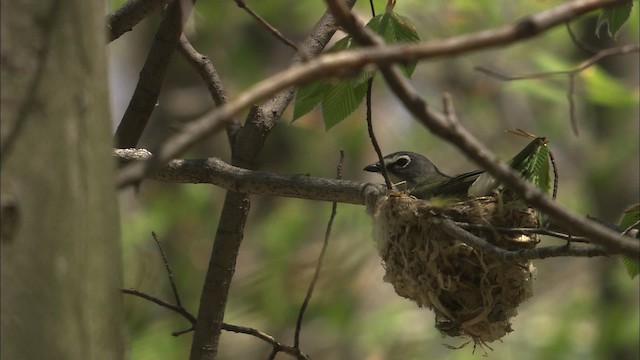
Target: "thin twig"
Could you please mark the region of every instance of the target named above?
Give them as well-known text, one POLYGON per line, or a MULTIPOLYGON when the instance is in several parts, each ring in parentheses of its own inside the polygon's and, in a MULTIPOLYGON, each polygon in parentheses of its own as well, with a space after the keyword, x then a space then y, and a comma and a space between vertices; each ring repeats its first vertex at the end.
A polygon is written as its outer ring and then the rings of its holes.
MULTIPOLYGON (((254 328, 224 323, 223 322, 222 329, 226 331, 250 335, 268 343, 277 348, 279 352, 284 352, 300 359, 308 359, 308 356, 293 347, 285 345, 276 340, 274 337, 254 328)), ((181 315, 193 325, 195 325, 196 321, 195 317, 182 307, 171 304, 158 298, 135 289, 119 289, 122 293, 138 297, 154 303, 181 315)), ((193 331, 194 327, 193 326, 188 329, 175 332, 172 333, 173 336, 178 336, 193 331)))
POLYGON ((277 348, 276 354, 278 352, 283 352, 293 356, 297 359, 304 360, 309 359, 308 355, 307 355, 292 347, 281 343, 272 336, 261 331, 253 328, 229 324, 223 323, 222 329, 226 331, 245 334, 253 336, 258 338, 270 344, 274 347, 274 352, 277 348))
POLYGON ((567 245, 557 246, 537 247, 539 248, 510 251, 490 243, 470 233, 456 224, 455 222, 449 219, 438 218, 434 218, 434 222, 441 225, 443 231, 476 249, 486 252, 507 263, 516 263, 529 260, 553 257, 567 257, 565 256, 580 257, 610 256, 610 254, 604 247, 595 245, 573 246, 569 242, 567 245))
POLYGON ((192 326, 184 330, 175 331, 171 333, 172 336, 177 337, 187 333, 191 332, 195 330, 195 325, 192 326))
POLYGON ((277 29, 271 25, 258 14, 254 11, 248 6, 246 4, 243 0, 234 0, 238 7, 243 9, 250 15, 261 25, 271 33, 277 38, 288 46, 295 50, 296 52, 300 52, 298 48, 292 41, 288 39, 277 29))
POLYGON ((479 71, 502 80, 509 81, 527 79, 532 79, 543 78, 561 75, 568 75, 581 72, 592 66, 601 60, 608 57, 622 55, 640 51, 640 44, 628 44, 628 45, 600 50, 597 54, 596 54, 581 63, 572 69, 566 70, 544 72, 516 75, 510 74, 493 70, 480 66, 475 67, 475 70, 479 71))
POLYGON ((191 323, 192 325, 196 323, 196 318, 191 314, 183 307, 181 305, 177 305, 171 304, 165 301, 132 288, 128 289, 120 289, 122 293, 131 295, 142 298, 163 307, 175 312, 181 315, 191 323))
POLYGON ((215 68, 209 58, 196 50, 184 34, 180 37, 179 44, 179 50, 184 57, 189 63, 198 73, 207 85, 210 94, 216 106, 222 106, 228 102, 229 96, 225 89, 221 79, 215 68))
POLYGON ((385 165, 382 152, 374 132, 372 122, 372 105, 371 98, 372 92, 373 76, 367 80, 366 105, 366 116, 367 128, 370 140, 378 159, 380 166, 381 172, 385 182, 387 189, 393 189, 393 185, 389 178, 388 172, 385 165))
POLYGON ((571 39, 574 43, 577 46, 581 49, 586 52, 593 53, 595 54, 601 50, 579 39, 573 31, 571 27, 570 22, 568 22, 565 24, 568 33, 571 39))
MULTIPOLYGON (((373 75, 368 79, 367 83, 366 102, 366 118, 368 134, 375 152, 376 152, 380 166, 382 176, 383 176, 387 189, 393 189, 393 185, 389 178, 388 172, 384 162, 383 155, 375 134, 372 123, 372 90, 374 75, 373 75)), ((370 4, 372 15, 372 17, 375 17, 375 9, 372 0, 370 0, 370 4)))
POLYGON ((486 75, 502 81, 512 81, 530 79, 537 79, 563 75, 567 75, 569 78, 567 97, 569 105, 570 123, 575 134, 578 135, 577 119, 575 107, 574 92, 575 94, 575 80, 578 74, 592 66, 601 60, 608 57, 622 55, 640 51, 640 44, 631 44, 623 46, 601 50, 591 57, 572 69, 566 70, 515 75, 506 73, 480 66, 476 66, 474 69, 486 75))
POLYGON ((164 264, 172 290, 177 306, 183 308, 178 292, 173 275, 173 273, 166 256, 163 248, 155 232, 152 232, 152 237, 157 246, 164 264))
MULTIPOLYGON (((206 84, 212 99, 218 107, 227 103, 229 98, 228 94, 217 71, 208 57, 198 52, 189 41, 187 37, 183 34, 180 39, 178 49, 183 56, 198 73, 206 84)), ((237 132, 240 129, 241 125, 237 119, 233 118, 226 124, 227 135, 231 145, 233 146, 237 132)))
POLYGON ((573 133, 577 136, 579 135, 579 131, 577 122, 576 109, 574 97, 575 83, 575 73, 571 73, 569 76, 567 91, 566 96, 568 101, 569 107, 569 113, 570 123, 573 133))
POLYGON ((543 227, 534 227, 512 228, 502 227, 484 224, 461 222, 456 221, 455 224, 460 227, 467 230, 473 229, 474 230, 480 229, 481 230, 488 230, 511 234, 522 234, 527 235, 536 234, 554 237, 571 242, 591 243, 586 237, 575 236, 543 227))
POLYGON ((555 200, 557 196, 558 190, 559 173, 558 172, 557 167, 553 153, 549 150, 549 158, 551 163, 554 176, 553 186, 552 197, 555 200))
MULTIPOLYGON (((328 242, 330 237, 333 224, 337 211, 337 202, 333 202, 330 218, 327 225, 322 247, 314 273, 313 277, 311 281, 297 318, 294 336, 294 348, 299 350, 300 340, 300 335, 303 317, 320 274, 321 267, 328 247, 328 242)), ((337 168, 337 175, 336 177, 339 181, 342 177, 342 171, 344 159, 344 151, 340 149, 340 156, 337 168)))
MULTIPOLYGON (((184 330, 173 332, 172 335, 177 337, 194 330, 197 319, 188 311, 184 307, 181 302, 175 283, 170 265, 156 234, 152 231, 152 236, 158 248, 164 263, 173 291, 176 304, 171 304, 158 298, 135 289, 121 289, 122 293, 138 297, 154 303, 162 307, 166 308, 179 314, 191 323, 191 327, 184 330)), ((222 323, 222 329, 226 331, 250 335, 260 339, 270 344, 279 351, 289 354, 299 359, 308 359, 308 356, 296 348, 282 344, 273 337, 259 330, 253 328, 225 323, 222 323)))

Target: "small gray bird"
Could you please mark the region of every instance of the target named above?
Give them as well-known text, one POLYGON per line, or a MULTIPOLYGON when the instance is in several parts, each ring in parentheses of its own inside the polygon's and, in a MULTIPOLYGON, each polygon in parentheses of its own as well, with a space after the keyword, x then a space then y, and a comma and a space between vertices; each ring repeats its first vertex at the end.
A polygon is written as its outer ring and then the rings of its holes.
MULTIPOLYGON (((400 151, 388 155, 383 158, 384 165, 393 182, 404 181, 410 194, 418 198, 432 200, 436 197, 442 198, 447 201, 452 200, 460 201, 469 197, 473 198, 488 195, 500 187, 498 181, 489 174, 480 169, 454 176, 448 176, 439 171, 433 163, 425 157, 416 153, 405 151, 400 151)), ((535 138, 507 163, 529 181, 535 180, 543 191, 548 191, 550 183, 548 164, 548 154, 547 139, 543 137, 535 138)), ((380 162, 376 162, 365 167, 364 171, 382 173, 380 162)))
MULTIPOLYGON (((439 171, 435 165, 427 158, 417 153, 406 151, 400 151, 384 156, 383 160, 384 164, 392 182, 396 183, 404 181, 409 189, 416 187, 419 184, 427 183, 434 184, 443 182, 451 178, 439 171)), ((363 171, 382 173, 381 165, 378 161, 365 167, 363 171)))
MULTIPOLYGON (((406 151, 401 151, 384 156, 383 161, 391 181, 395 183, 404 181, 410 194, 419 198, 428 199, 437 196, 449 198, 453 200, 466 198, 468 189, 482 172, 478 170, 451 177, 443 173, 427 158, 417 153, 406 151)), ((380 162, 376 162, 365 167, 363 171, 382 173, 380 162)))

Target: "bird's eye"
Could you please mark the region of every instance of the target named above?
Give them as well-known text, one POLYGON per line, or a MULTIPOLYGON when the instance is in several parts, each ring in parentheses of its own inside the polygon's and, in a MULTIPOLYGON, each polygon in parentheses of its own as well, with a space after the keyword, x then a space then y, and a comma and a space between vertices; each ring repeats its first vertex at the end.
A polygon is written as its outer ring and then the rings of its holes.
POLYGON ((411 159, 407 156, 401 156, 395 161, 395 165, 401 168, 404 168, 410 163, 411 159))

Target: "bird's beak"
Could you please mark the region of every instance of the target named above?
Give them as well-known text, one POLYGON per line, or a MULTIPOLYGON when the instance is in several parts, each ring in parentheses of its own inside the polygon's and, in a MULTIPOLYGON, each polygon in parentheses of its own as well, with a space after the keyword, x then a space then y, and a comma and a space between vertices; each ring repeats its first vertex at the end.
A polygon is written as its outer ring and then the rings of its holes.
POLYGON ((377 162, 366 166, 363 170, 363 171, 380 173, 381 172, 381 168, 379 162, 377 162))

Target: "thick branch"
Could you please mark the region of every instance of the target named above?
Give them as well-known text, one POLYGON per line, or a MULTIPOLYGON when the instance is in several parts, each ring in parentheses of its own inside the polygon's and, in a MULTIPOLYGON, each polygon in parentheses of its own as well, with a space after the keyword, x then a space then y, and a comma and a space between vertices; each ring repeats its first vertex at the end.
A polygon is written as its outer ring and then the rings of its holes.
POLYGON ((115 135, 117 147, 122 148, 128 148, 136 146, 145 127, 156 105, 165 76, 183 29, 184 24, 193 7, 195 0, 175 0, 167 9, 160 24, 142 69, 136 88, 115 135))
MULTIPOLYGON (((242 93, 233 101, 213 111, 207 116, 184 127, 182 131, 172 137, 153 153, 157 156, 147 162, 124 169, 119 175, 117 183, 120 187, 140 181, 150 169, 178 156, 197 141, 223 128, 223 123, 230 120, 241 111, 258 102, 288 87, 326 76, 352 74, 368 64, 374 63, 385 64, 410 60, 432 59, 462 54, 484 49, 508 45, 531 37, 549 29, 562 24, 595 9, 623 2, 623 0, 591 0, 587 1, 573 1, 525 18, 513 24, 490 30, 439 40, 410 45, 401 45, 358 49, 322 55, 305 63, 296 65, 258 83, 248 90, 242 93)), ((292 96, 287 92, 284 97, 292 96)))
MULTIPOLYGON (((149 178, 160 181, 176 183, 209 183, 231 191, 242 193, 259 195, 288 197, 364 205, 369 196, 384 194, 384 187, 379 185, 343 180, 320 178, 302 174, 298 175, 276 174, 239 168, 228 164, 217 158, 208 159, 174 160, 150 174, 149 178)), ((151 153, 142 149, 117 149, 113 151, 121 161, 142 160, 151 157, 151 153)))

